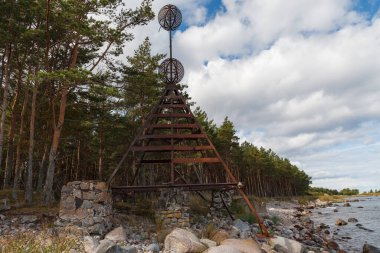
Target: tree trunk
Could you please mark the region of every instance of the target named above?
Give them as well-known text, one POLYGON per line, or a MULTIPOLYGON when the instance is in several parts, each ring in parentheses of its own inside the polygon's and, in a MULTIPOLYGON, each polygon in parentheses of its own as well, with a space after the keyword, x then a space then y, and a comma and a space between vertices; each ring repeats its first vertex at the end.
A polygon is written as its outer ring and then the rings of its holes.
POLYGON ((98 179, 101 180, 102 180, 102 176, 103 164, 103 150, 101 146, 100 145, 99 152, 98 168, 98 179))
POLYGON ((53 127, 54 131, 53 134, 53 138, 49 154, 49 163, 45 183, 43 195, 44 195, 44 204, 50 204, 54 201, 53 190, 53 182, 55 169, 55 165, 60 136, 64 121, 64 117, 66 108, 67 97, 68 91, 68 85, 64 84, 62 91, 58 124, 53 127))
POLYGON ((48 144, 45 144, 44 151, 40 164, 39 169, 38 180, 37 187, 37 191, 41 192, 42 188, 43 190, 44 171, 44 166, 47 154, 48 148, 48 144))
POLYGON ((21 74, 22 72, 20 71, 18 80, 18 84, 15 95, 13 100, 10 118, 11 118, 10 128, 8 136, 8 147, 6 161, 4 180, 4 183, 3 188, 9 188, 14 165, 13 163, 14 159, 14 141, 15 137, 16 119, 15 115, 16 113, 16 108, 19 96, 21 79, 21 74))
POLYGON ((20 119, 20 123, 19 136, 17 144, 16 153, 15 174, 14 178, 12 194, 13 198, 17 199, 17 190, 19 190, 19 181, 22 174, 22 167, 20 162, 21 158, 21 146, 22 138, 24 130, 24 117, 26 110, 28 102, 29 97, 29 93, 28 89, 25 89, 24 101, 23 104, 20 119))
POLYGON ((32 200, 32 193, 33 189, 32 188, 33 168, 33 163, 34 143, 35 122, 36 101, 37 92, 38 88, 36 83, 34 86, 33 90, 32 101, 31 116, 30 121, 30 131, 29 146, 28 165, 28 169, 27 180, 25 190, 25 200, 27 204, 30 204, 32 200))
MULTIPOLYGON (((66 106, 67 106, 67 97, 69 89, 68 83, 64 82, 62 89, 61 95, 59 116, 58 118, 58 122, 53 122, 53 138, 49 156, 49 164, 46 177, 43 195, 45 205, 46 204, 50 204, 54 201, 53 190, 53 183, 56 161, 58 146, 61 133, 64 122, 66 106)), ((77 40, 73 48, 69 65, 69 69, 73 69, 76 65, 79 48, 79 44, 77 40)), ((53 121, 55 118, 55 111, 53 107, 53 121)), ((52 106, 54 107, 55 105, 53 102, 52 106)))
POLYGON ((78 141, 77 154, 77 160, 76 169, 75 180, 78 180, 79 169, 80 165, 80 141, 78 141))
MULTIPOLYGON (((8 104, 9 87, 10 74, 11 54, 11 46, 9 45, 6 50, 7 60, 4 67, 4 73, 3 88, 4 90, 3 95, 3 99, 1 109, 0 130, 0 170, 1 168, 3 157, 3 152, 4 132, 6 115, 6 111, 8 104)), ((5 187, 10 183, 6 182, 5 183, 5 178, 10 178, 6 176, 4 178, 4 183, 3 187, 5 187)))

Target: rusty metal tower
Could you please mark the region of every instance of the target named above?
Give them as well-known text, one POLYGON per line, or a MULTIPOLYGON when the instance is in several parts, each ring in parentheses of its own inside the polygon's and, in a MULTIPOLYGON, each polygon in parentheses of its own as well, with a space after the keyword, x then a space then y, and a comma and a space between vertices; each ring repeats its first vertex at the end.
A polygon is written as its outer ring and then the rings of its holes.
POLYGON ((161 27, 169 32, 169 57, 160 64, 159 71, 163 77, 166 86, 158 102, 147 117, 137 134, 108 180, 113 192, 120 193, 128 193, 154 191, 165 188, 179 188, 192 191, 223 191, 235 189, 239 192, 258 221, 263 235, 268 237, 268 232, 255 208, 242 189, 242 183, 237 180, 228 166, 223 160, 208 136, 197 121, 185 99, 178 84, 184 76, 184 69, 180 61, 172 57, 172 32, 179 27, 182 21, 182 14, 176 6, 168 4, 161 9, 158 15, 158 20, 161 27), (133 163, 129 169, 133 171, 131 178, 119 178, 115 181, 115 177, 130 153, 133 157, 133 163), (153 170, 155 176, 146 182, 147 172, 143 173, 143 178, 137 183, 143 169, 153 170))

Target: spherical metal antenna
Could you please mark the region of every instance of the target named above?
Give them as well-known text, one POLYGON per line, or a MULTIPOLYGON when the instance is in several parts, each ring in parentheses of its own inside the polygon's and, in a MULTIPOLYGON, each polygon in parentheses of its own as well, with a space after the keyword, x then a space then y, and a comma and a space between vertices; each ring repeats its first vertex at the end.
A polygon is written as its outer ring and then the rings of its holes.
POLYGON ((174 58, 170 58, 166 59, 160 64, 159 69, 159 74, 163 74, 164 82, 167 84, 175 84, 180 82, 184 76, 184 68, 180 61, 174 58))
POLYGON ((169 4, 161 8, 161 9, 158 14, 158 20, 161 27, 168 31, 172 31, 179 27, 182 21, 182 16, 181 12, 176 6, 169 4))

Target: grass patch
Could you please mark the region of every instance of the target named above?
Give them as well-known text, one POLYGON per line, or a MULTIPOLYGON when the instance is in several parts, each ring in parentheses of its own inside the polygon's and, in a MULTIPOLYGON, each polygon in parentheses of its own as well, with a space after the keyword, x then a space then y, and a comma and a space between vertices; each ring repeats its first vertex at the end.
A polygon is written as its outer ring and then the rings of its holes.
POLYGON ((82 248, 81 242, 76 239, 72 238, 62 238, 55 236, 50 236, 45 233, 38 234, 38 235, 31 233, 23 233, 15 235, 9 236, 4 236, 0 238, 0 253, 10 253, 8 252, 16 253, 68 253, 72 249, 77 250, 82 248))
POLYGON ((113 208, 117 209, 127 213, 147 218, 154 223, 155 219, 155 212, 157 208, 157 200, 153 198, 144 198, 139 198, 131 199, 115 202, 113 204, 113 208))
POLYGON ((202 238, 206 238, 210 239, 216 234, 218 230, 217 226, 213 223, 210 223, 202 230, 201 235, 202 238))
POLYGON ((209 203, 207 202, 199 196, 197 195, 190 195, 189 198, 189 211, 192 215, 196 216, 197 215, 202 216, 206 216, 208 213, 210 209, 209 207, 209 203))
POLYGON ((318 198, 317 197, 312 195, 305 195, 303 196, 298 196, 296 197, 298 204, 303 205, 307 205, 309 202, 314 201, 318 198))
POLYGON ((173 230, 171 229, 165 228, 167 229, 164 229, 157 231, 157 242, 160 243, 164 243, 166 236, 173 230))
POLYGON ((318 197, 318 199, 322 201, 335 202, 344 202, 344 201, 347 196, 341 195, 331 195, 325 194, 318 197))
POLYGON ((271 219, 274 225, 276 225, 280 223, 281 222, 281 218, 275 215, 274 215, 269 219, 271 219))
POLYGON ((257 223, 256 217, 246 208, 246 204, 241 201, 243 200, 239 199, 234 199, 232 202, 231 206, 231 210, 232 212, 235 216, 237 218, 247 222, 250 224, 257 223))
POLYGON ((3 189, 5 190, 0 190, 0 199, 7 199, 8 203, 8 204, 13 205, 21 203, 24 203, 24 191, 19 190, 15 192, 16 196, 16 198, 13 198, 12 193, 12 189, 3 189))

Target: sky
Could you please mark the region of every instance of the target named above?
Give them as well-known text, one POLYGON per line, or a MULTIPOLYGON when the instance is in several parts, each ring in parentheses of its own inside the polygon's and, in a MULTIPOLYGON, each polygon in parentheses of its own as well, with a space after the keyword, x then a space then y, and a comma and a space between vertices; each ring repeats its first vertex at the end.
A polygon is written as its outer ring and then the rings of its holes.
MULTIPOLYGON (((183 82, 189 85, 188 91, 193 101, 205 111, 219 125, 227 115, 234 124, 241 141, 247 141, 273 151, 289 160, 312 177, 313 186, 341 189, 348 187, 362 190, 380 189, 380 0, 192 0, 177 0, 167 1, 157 0, 152 3, 155 12, 168 3, 178 6, 183 16, 183 23, 173 36, 173 55, 186 67, 183 82)), ((124 47, 127 54, 132 54, 145 37, 150 36, 153 53, 168 53, 168 33, 161 29, 156 19, 144 27, 139 27, 133 30, 136 39, 124 47)), ((135 7, 139 1, 126 1, 127 7, 135 7)))

